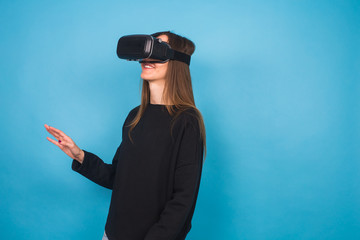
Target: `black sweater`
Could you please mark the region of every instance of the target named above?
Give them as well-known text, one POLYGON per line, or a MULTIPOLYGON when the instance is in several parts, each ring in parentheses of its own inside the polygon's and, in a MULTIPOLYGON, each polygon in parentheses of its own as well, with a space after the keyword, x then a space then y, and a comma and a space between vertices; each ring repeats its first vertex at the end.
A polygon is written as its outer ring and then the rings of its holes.
POLYGON ((122 141, 116 152, 111 164, 104 163, 98 156, 86 151, 83 163, 73 160, 72 169, 94 182, 104 187, 112 189, 111 201, 105 229, 109 240, 183 240, 189 231, 198 193, 202 169, 203 145, 197 120, 194 116, 195 111, 189 109, 181 113, 175 122, 171 136, 170 129, 172 116, 168 113, 164 105, 148 104, 143 116, 131 133, 134 144, 130 142, 127 126, 139 110, 139 105, 131 110, 124 123, 122 131, 122 141))

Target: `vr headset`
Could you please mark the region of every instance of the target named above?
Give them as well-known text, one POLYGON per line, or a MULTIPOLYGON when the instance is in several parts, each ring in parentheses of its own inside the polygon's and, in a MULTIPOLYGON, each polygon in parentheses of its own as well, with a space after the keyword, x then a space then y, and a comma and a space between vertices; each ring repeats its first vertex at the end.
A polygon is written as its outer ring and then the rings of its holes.
POLYGON ((164 63, 170 60, 174 60, 183 62, 189 65, 191 56, 178 51, 172 49, 169 44, 161 40, 150 35, 127 35, 120 38, 118 42, 117 49, 117 54, 120 59, 124 59, 132 61, 146 62, 155 63, 164 63), (159 61, 147 61, 144 59, 155 59, 159 61))

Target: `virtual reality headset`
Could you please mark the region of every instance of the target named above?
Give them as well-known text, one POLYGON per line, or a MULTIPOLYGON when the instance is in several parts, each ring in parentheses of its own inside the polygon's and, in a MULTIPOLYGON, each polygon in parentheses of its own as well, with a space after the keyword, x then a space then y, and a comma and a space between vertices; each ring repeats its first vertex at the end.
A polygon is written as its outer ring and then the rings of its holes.
POLYGON ((117 54, 120 59, 124 59, 132 61, 148 62, 157 63, 164 63, 170 60, 174 60, 183 62, 189 65, 191 56, 178 51, 172 49, 168 43, 161 40, 150 35, 127 35, 120 38, 118 42, 117 49, 117 54), (159 61, 146 61, 146 59, 155 59, 159 61))

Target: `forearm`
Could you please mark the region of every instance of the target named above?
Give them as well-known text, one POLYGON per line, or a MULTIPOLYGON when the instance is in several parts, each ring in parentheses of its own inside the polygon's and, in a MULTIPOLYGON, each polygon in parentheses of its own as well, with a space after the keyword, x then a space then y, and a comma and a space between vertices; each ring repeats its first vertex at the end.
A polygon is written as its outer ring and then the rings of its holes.
POLYGON ((112 164, 105 163, 96 155, 83 150, 84 156, 80 164, 81 158, 73 160, 72 165, 72 169, 77 172, 84 176, 90 180, 102 186, 107 188, 112 189, 113 182, 115 174, 116 169, 116 165, 117 159, 115 154, 115 156, 112 164))

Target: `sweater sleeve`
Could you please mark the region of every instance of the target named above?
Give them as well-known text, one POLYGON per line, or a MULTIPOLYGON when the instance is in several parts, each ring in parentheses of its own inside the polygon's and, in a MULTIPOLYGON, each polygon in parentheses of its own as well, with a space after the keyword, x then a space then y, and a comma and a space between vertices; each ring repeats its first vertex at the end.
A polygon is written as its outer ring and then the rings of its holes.
MULTIPOLYGON (((107 164, 101 159, 96 155, 90 152, 83 150, 85 154, 84 158, 83 163, 79 163, 79 162, 73 159, 72 165, 72 169, 77 172, 94 182, 101 186, 111 189, 113 189, 113 186, 120 149, 121 145, 120 145, 117 150, 111 164, 107 164)), ((124 140, 125 128, 127 123, 134 115, 139 108, 139 105, 130 111, 124 122, 122 129, 122 137, 124 140)))
POLYGON ((184 231, 188 232, 189 230, 184 228, 189 222, 192 216, 196 201, 199 187, 202 168, 203 149, 198 126, 193 124, 187 124, 184 130, 182 139, 180 145, 175 173, 174 185, 172 197, 166 204, 161 214, 159 219, 149 230, 144 240, 176 240, 184 231))
POLYGON ((113 184, 116 170, 118 156, 120 147, 119 147, 116 152, 111 164, 104 163, 102 159, 101 159, 96 155, 87 151, 83 150, 85 154, 82 164, 75 160, 73 160, 72 165, 72 169, 77 172, 84 176, 90 180, 102 186, 107 188, 112 189, 113 184))

